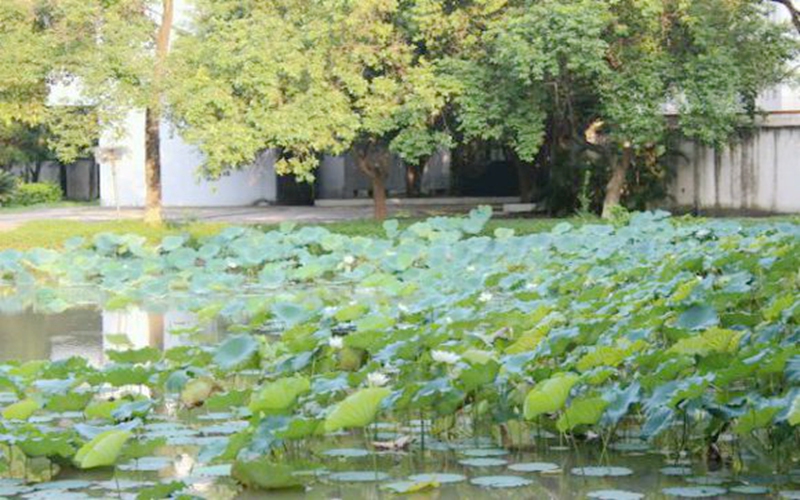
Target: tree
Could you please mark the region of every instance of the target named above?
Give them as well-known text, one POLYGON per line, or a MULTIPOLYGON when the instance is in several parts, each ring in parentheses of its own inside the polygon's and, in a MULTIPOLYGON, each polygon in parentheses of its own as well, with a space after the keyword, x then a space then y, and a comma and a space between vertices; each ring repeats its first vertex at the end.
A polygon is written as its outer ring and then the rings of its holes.
POLYGON ((548 168, 555 162, 557 149, 578 129, 586 126, 586 117, 591 106, 584 101, 588 88, 602 70, 606 46, 601 35, 607 24, 607 16, 593 1, 563 2, 508 2, 501 11, 491 10, 484 27, 476 35, 482 41, 478 46, 452 54, 448 66, 462 84, 461 90, 455 99, 459 126, 466 140, 478 139, 495 142, 505 147, 507 157, 517 164, 522 198, 527 201, 532 197, 531 166, 541 169, 548 168))
POLYGON ((24 0, 9 0, 0 7, 0 43, 4 48, 0 60, 0 70, 7 69, 0 78, 0 118, 47 124, 54 133, 52 146, 62 161, 69 161, 95 143, 103 127, 113 130, 128 111, 146 108, 146 202, 145 219, 151 222, 161 222, 161 198, 159 144, 159 126, 163 113, 163 88, 168 86, 166 60, 172 26, 173 0, 43 0, 39 2, 24 0), (82 105, 62 107, 46 106, 50 88, 60 85, 73 85, 82 105))
POLYGON ((272 0, 259 2, 207 0, 199 2, 191 35, 181 37, 176 43, 175 64, 180 77, 170 93, 175 119, 185 139, 199 147, 207 155, 203 173, 212 178, 251 164, 262 151, 273 148, 281 153, 275 168, 279 174, 293 174, 301 179, 310 180, 322 154, 340 154, 352 148, 359 167, 371 181, 377 219, 386 216, 385 185, 393 152, 410 162, 419 162, 447 138, 431 128, 446 102, 448 87, 440 82, 433 63, 419 53, 400 25, 399 5, 391 0, 335 1, 272 0))
POLYGON ((44 126, 32 126, 18 121, 14 121, 4 126, 0 126, 0 169, 9 169, 15 166, 24 167, 23 176, 26 182, 38 182, 42 164, 46 161, 54 159, 54 155, 48 145, 48 132, 44 126))
MULTIPOLYGON (((759 91, 785 78, 785 66, 793 53, 785 27, 770 23, 760 1, 706 1, 664 2, 660 0, 585 1, 563 2, 552 0, 539 0, 506 5, 501 16, 493 20, 480 38, 485 50, 454 58, 454 66, 465 85, 456 100, 460 125, 467 135, 493 139, 509 145, 524 161, 534 161, 543 151, 552 163, 557 149, 567 149, 573 162, 575 150, 596 151, 605 158, 608 169, 603 212, 606 217, 624 196, 628 177, 640 159, 657 157, 664 152, 666 131, 676 128, 686 137, 714 145, 726 141, 738 126, 755 118, 755 98, 759 91), (602 140, 593 144, 585 141, 585 131, 591 127, 601 132, 602 140), (667 116, 667 105, 672 103, 678 112, 674 121, 667 116)), ((564 168, 553 163, 549 168, 564 168)))

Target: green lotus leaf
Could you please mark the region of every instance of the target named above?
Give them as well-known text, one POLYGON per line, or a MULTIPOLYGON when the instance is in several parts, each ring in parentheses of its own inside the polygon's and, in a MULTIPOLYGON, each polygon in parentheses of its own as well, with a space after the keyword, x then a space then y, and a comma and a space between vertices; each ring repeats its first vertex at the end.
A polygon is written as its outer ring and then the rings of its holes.
POLYGON ((793 400, 787 416, 787 420, 790 425, 795 426, 800 425, 800 394, 793 400))
POLYGON ((266 490, 277 490, 302 488, 304 484, 304 477, 294 474, 295 470, 292 466, 284 464, 276 463, 268 459, 264 458, 251 461, 245 461, 237 460, 233 465, 231 471, 232 477, 242 484, 248 487, 266 490))
POLYGON ((252 395, 248 407, 253 413, 262 412, 268 413, 275 412, 281 412, 290 409, 295 403, 299 396, 311 390, 311 385, 309 379, 305 377, 289 377, 268 383, 252 395))
POLYGON ((590 397, 592 398, 578 399, 574 400, 558 419, 556 425, 557 429, 561 432, 571 431, 576 427, 580 425, 593 425, 599 422, 609 404, 606 400, 601 397, 590 397))
POLYGON ((80 448, 74 458, 75 464, 82 469, 88 469, 115 465, 125 444, 133 435, 131 432, 122 430, 110 430, 100 434, 80 448))
POLYGON ((344 400, 335 406, 324 422, 324 430, 327 432, 332 432, 340 429, 365 427, 373 422, 383 401, 392 391, 387 388, 365 388, 349 396, 344 400))
POLYGON ((553 413, 559 410, 564 406, 572 388, 580 379, 576 374, 568 373, 557 373, 550 378, 540 383, 529 392, 524 401, 524 415, 526 419, 531 420, 543 414, 553 413))
POLYGON ((7 420, 28 420, 35 412, 41 408, 41 405, 36 401, 30 398, 12 404, 3 409, 2 414, 3 418, 7 420))
POLYGON ((217 386, 213 379, 209 377, 202 377, 197 379, 192 380, 186 384, 181 392, 180 398, 182 403, 189 408, 201 405, 212 395, 217 388, 217 386))
POLYGON ((259 345, 258 341, 251 335, 236 335, 227 339, 218 347, 214 356, 213 360, 218 366, 224 370, 230 370, 238 368, 242 368, 255 362, 257 358, 259 345))

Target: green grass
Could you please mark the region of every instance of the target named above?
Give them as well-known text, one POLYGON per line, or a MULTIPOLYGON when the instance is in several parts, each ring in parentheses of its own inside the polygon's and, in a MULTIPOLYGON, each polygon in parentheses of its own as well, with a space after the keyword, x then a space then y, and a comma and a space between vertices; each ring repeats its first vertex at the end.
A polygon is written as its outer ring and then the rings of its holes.
POLYGON ((74 237, 81 237, 90 238, 97 234, 109 232, 123 234, 135 234, 143 236, 151 243, 155 244, 168 235, 175 234, 188 233, 192 236, 198 238, 215 234, 229 225, 221 223, 209 223, 165 224, 161 226, 153 226, 137 220, 127 220, 88 222, 65 220, 39 220, 26 223, 12 230, 0 233, 0 250, 9 249, 23 250, 33 248, 60 248, 64 242, 74 237))
POLYGON ((0 214, 5 213, 29 212, 43 209, 64 208, 89 207, 100 205, 97 201, 82 202, 80 201, 65 201, 67 200, 54 203, 47 203, 31 205, 12 205, 4 206, 0 205, 0 214))

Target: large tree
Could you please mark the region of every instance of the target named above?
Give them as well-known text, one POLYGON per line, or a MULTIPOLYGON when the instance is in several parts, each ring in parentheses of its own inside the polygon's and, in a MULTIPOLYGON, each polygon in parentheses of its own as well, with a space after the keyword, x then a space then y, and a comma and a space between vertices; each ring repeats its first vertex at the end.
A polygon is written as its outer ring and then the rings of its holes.
POLYGON ((398 4, 390 0, 272 0, 258 1, 206 0, 199 2, 191 35, 179 38, 174 54, 180 78, 170 93, 176 119, 184 138, 198 146, 206 154, 205 174, 214 177, 250 164, 264 149, 275 149, 281 153, 275 170, 310 181, 321 154, 340 154, 352 148, 359 167, 371 181, 377 219, 386 216, 385 185, 393 152, 409 162, 419 163, 448 139, 436 126, 437 118, 446 101, 449 85, 439 80, 434 63, 419 52, 403 26, 398 4))
POLYGON ((145 219, 151 222, 162 221, 159 146, 159 128, 163 112, 163 90, 167 83, 166 57, 172 28, 173 0, 5 0, 0 7, 0 74, 0 120, 15 120, 36 124, 45 123, 53 133, 52 147, 62 160, 69 161, 96 142, 102 127, 109 131, 116 129, 129 110, 146 109, 146 202, 145 219), (58 102, 48 107, 48 94, 54 86, 72 86, 80 105, 60 106, 58 102))
POLYGON ((454 66, 463 76, 464 87, 458 98, 460 125, 467 135, 497 140, 511 146, 521 159, 534 162, 543 150, 552 163, 556 148, 594 150, 602 154, 608 169, 603 212, 606 217, 621 200, 632 169, 664 152, 666 130, 677 130, 686 137, 711 144, 721 144, 728 140, 737 127, 755 118, 755 98, 760 91, 785 77, 786 62, 792 58, 792 45, 785 27, 770 22, 762 2, 751 0, 704 0, 676 2, 660 0, 581 0, 570 2, 551 0, 531 0, 514 5, 507 3, 502 16, 492 22, 481 36, 484 50, 454 58, 454 66), (602 139, 591 144, 585 140, 586 129, 599 131, 602 139), (674 119, 667 115, 670 105, 677 112, 674 119))

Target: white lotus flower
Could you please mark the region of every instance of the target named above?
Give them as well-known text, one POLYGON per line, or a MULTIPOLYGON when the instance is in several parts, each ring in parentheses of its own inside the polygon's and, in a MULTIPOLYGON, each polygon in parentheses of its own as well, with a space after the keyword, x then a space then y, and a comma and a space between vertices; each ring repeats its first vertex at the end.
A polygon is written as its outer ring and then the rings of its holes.
POLYGON ((447 364, 455 364, 459 362, 461 358, 458 354, 451 352, 447 351, 433 350, 431 353, 433 360, 437 362, 441 362, 447 364))
POLYGON ((493 297, 492 293, 487 292, 483 292, 478 296, 478 301, 481 302, 485 303, 490 301, 493 297))
POLYGON ((350 266, 354 264, 355 263, 355 259, 354 256, 350 255, 345 255, 343 259, 343 261, 345 265, 350 266))
POLYGON ((337 336, 331 336, 328 341, 329 346, 334 349, 338 350, 342 349, 344 345, 343 342, 343 337, 337 336))
POLYGON ((367 377, 368 385, 374 387, 381 387, 385 385, 389 382, 389 377, 388 377, 382 373, 378 372, 372 372, 374 373, 369 373, 367 377))

